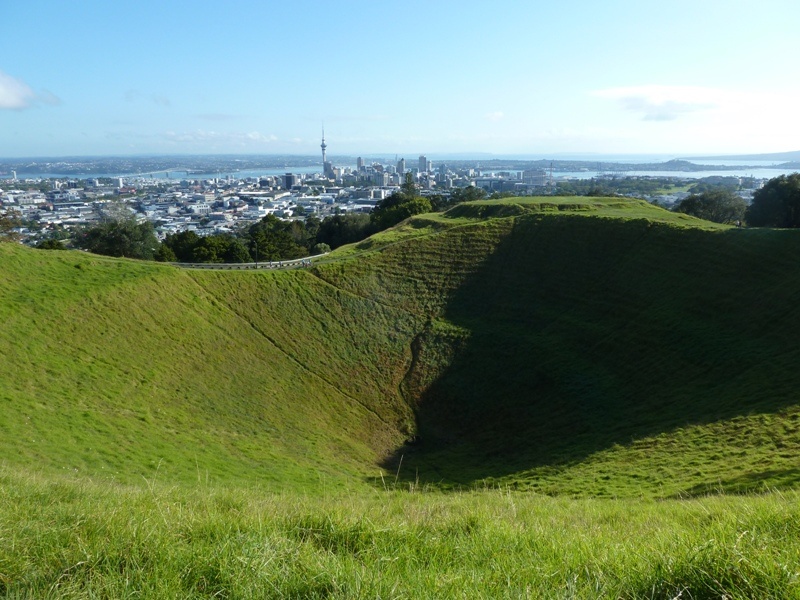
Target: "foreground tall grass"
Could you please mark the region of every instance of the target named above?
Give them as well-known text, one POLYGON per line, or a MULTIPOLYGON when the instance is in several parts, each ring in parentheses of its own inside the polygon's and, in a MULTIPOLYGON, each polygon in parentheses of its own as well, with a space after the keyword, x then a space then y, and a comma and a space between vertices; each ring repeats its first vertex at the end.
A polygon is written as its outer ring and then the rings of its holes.
POLYGON ((151 480, 138 487, 99 486, 87 480, 41 479, 5 470, 0 477, 0 594, 16 598, 674 598, 800 598, 800 497, 795 493, 656 501, 571 500, 497 490, 452 493, 372 490, 352 496, 338 491, 329 495, 272 494, 252 489, 170 487, 151 480))
POLYGON ((473 204, 442 216, 422 216, 331 256, 313 269, 276 273, 185 272, 168 267, 70 252, 48 253, 0 244, 0 589, 9 598, 799 598, 800 594, 800 403, 799 237, 796 232, 715 228, 633 201, 563 199, 473 204), (750 494, 708 498, 709 491, 750 494))

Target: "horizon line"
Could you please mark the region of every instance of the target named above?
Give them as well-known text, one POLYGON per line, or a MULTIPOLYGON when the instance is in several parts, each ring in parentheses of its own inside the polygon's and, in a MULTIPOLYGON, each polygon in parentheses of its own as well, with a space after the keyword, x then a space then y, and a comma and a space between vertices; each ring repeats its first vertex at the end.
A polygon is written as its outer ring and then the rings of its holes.
MULTIPOLYGON (((765 160, 785 155, 797 155, 800 159, 800 149, 790 151, 713 154, 654 152, 593 152, 565 151, 548 154, 537 152, 528 153, 520 152, 499 153, 482 151, 470 152, 422 152, 418 155, 448 157, 460 160, 466 160, 482 158, 491 158, 513 160, 554 160, 558 158, 583 157, 665 157, 669 156, 675 159, 721 159, 734 160, 738 158, 757 160, 753 157, 761 157, 765 160)), ((132 154, 116 153, 58 154, 25 155, 19 156, 0 156, 0 161, 86 159, 138 158, 171 157, 272 157, 317 158, 317 153, 302 153, 218 152, 200 153, 186 152, 180 153, 145 152, 132 154)), ((371 157, 386 157, 401 156, 398 152, 385 151, 375 152, 347 153, 332 154, 331 158, 341 157, 356 158, 360 156, 371 157)), ((418 153, 411 153, 404 156, 414 156, 418 153)))

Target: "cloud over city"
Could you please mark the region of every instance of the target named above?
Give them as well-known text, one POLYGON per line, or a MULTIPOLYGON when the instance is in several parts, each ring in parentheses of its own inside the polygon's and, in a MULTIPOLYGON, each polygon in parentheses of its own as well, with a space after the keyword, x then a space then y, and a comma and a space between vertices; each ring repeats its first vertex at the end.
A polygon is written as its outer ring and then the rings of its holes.
POLYGON ((21 110, 32 107, 37 104, 44 104, 53 106, 61 103, 61 100, 53 93, 45 90, 37 94, 24 82, 0 71, 0 109, 21 110))
POLYGON ((263 134, 257 131, 245 132, 224 132, 199 130, 188 132, 181 132, 169 131, 164 133, 161 137, 163 140, 171 143, 190 144, 233 144, 239 146, 246 146, 257 144, 273 143, 278 141, 278 137, 272 134, 268 135, 263 134))
POLYGON ((625 110, 640 114, 642 119, 646 121, 672 121, 683 115, 715 108, 720 106, 722 91, 710 88, 683 86, 648 85, 644 86, 612 88, 592 92, 592 96, 614 100, 625 110))

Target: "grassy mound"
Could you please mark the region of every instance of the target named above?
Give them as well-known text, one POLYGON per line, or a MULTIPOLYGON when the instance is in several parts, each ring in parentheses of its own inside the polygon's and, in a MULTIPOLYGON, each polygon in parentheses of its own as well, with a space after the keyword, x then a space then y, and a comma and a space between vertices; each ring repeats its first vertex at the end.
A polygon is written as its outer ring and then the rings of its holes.
POLYGON ((552 493, 627 495, 646 489, 663 495, 750 488, 761 484, 795 486, 800 478, 800 419, 796 391, 799 382, 791 365, 798 360, 795 328, 800 279, 795 257, 800 239, 791 232, 726 231, 710 232, 644 221, 530 217, 513 220, 487 260, 450 297, 438 320, 447 327, 433 327, 418 340, 420 375, 418 410, 420 444, 403 450, 407 468, 426 479, 467 482, 488 478, 552 493), (437 357, 455 346, 459 350, 441 364, 437 357))
POLYGON ((0 369, 7 374, 0 385, 0 449, 9 467, 76 473, 128 482, 155 477, 177 482, 212 481, 295 487, 346 486, 377 476, 380 465, 402 479, 440 485, 506 484, 558 495, 664 496, 796 486, 800 477, 800 403, 797 399, 798 377, 792 367, 797 360, 800 237, 795 232, 731 229, 663 211, 638 200, 551 198, 470 203, 442 215, 426 215, 335 253, 311 270, 269 273, 199 272, 72 253, 46 253, 0 244, 0 319, 0 369))

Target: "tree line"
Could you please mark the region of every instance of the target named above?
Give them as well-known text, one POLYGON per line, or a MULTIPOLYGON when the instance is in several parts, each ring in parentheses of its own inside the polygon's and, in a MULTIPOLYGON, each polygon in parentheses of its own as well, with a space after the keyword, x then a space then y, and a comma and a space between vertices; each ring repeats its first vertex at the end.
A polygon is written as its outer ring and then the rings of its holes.
MULTIPOLYGON (((770 179, 762 188, 756 191, 750 204, 736 193, 742 185, 738 178, 728 177, 707 178, 689 188, 690 195, 675 205, 673 210, 717 223, 767 227, 795 228, 800 226, 800 172, 770 179)), ((625 192, 626 188, 635 184, 641 193, 641 186, 650 186, 653 193, 661 183, 637 180, 627 183, 623 180, 598 181, 594 180, 558 183, 558 194, 598 196, 607 196, 625 192)), ((754 183, 752 178, 746 178, 744 183, 750 186, 754 183)))
POLYGON ((754 193, 752 201, 750 205, 728 188, 711 189, 692 194, 683 200, 675 207, 676 211, 681 212, 719 223, 740 224, 757 227, 800 228, 800 172, 788 175, 782 175, 769 181, 754 193))
MULTIPOLYGON (((327 252, 343 245, 357 242, 397 224, 413 215, 444 210, 457 203, 479 200, 486 197, 486 192, 480 188, 470 187, 454 190, 449 196, 437 195, 421 197, 412 179, 408 177, 400 190, 380 201, 371 213, 353 213, 337 214, 323 220, 312 216, 304 220, 286 221, 270 215, 235 232, 202 236, 192 231, 169 234, 160 243, 151 222, 138 222, 133 215, 118 211, 94 226, 81 229, 72 240, 75 246, 98 254, 170 262, 205 263, 239 263, 275 260, 288 260, 327 252)), ((729 186, 696 186, 692 194, 676 205, 673 210, 715 222, 741 225, 792 228, 800 227, 800 172, 772 179, 756 192, 750 205, 729 186)), ((66 247, 60 240, 49 239, 39 244, 39 248, 62 249, 66 247)), ((6 216, 1 224, 7 237, 15 222, 6 216)), ((600 194, 599 189, 587 185, 583 195, 600 194)))
MULTIPOLYGON (((329 242, 337 246, 349 242, 355 231, 361 232, 370 215, 345 214, 332 217, 323 221, 313 217, 300 221, 284 221, 272 215, 268 215, 258 222, 234 232, 202 236, 191 230, 166 235, 163 241, 158 241, 154 225, 148 221, 139 222, 133 215, 108 218, 96 225, 81 229, 72 240, 76 247, 103 255, 169 262, 200 263, 242 263, 273 260, 287 260, 327 252, 333 247, 329 242)), ((38 247, 51 248, 56 247, 49 241, 45 241, 38 247)))

